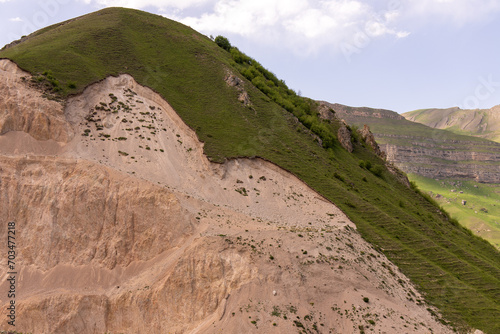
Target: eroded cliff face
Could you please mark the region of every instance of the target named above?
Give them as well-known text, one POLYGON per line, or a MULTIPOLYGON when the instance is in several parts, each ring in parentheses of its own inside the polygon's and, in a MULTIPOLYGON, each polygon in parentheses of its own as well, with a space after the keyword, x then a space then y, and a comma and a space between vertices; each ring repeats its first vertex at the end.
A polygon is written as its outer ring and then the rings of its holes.
POLYGON ((74 133, 64 117, 63 104, 43 98, 42 93, 30 85, 30 81, 31 75, 21 70, 13 63, 6 59, 0 59, 0 73, 2 73, 2 80, 0 80, 0 124, 0 136, 10 131, 22 131, 29 134, 34 138, 40 140, 46 140, 51 139, 61 142, 67 142, 71 140, 74 133))
MULTIPOLYGON (((36 122, 6 130, 0 137, 0 218, 16 222, 17 271, 16 302, 16 331, 39 333, 221 333, 291 333, 300 328, 320 332, 358 333, 360 329, 389 332, 426 333, 430 330, 440 333, 452 333, 432 317, 418 292, 398 269, 360 237, 355 226, 337 207, 320 196, 295 177, 272 164, 258 159, 235 159, 222 164, 211 164, 203 154, 203 147, 192 130, 184 124, 167 102, 151 90, 140 86, 127 74, 89 86, 81 95, 69 99, 62 110, 60 104, 37 109, 41 117, 57 118, 45 133, 45 122, 36 122)), ((14 102, 19 91, 30 88, 14 65, 3 62, 0 81, 8 81, 7 98, 14 102)), ((33 112, 30 104, 12 102, 3 115, 29 116, 33 112)), ((8 295, 1 293, 0 329, 6 329, 8 295)), ((0 261, 0 274, 4 277, 7 271, 4 256, 0 261)), ((42 106, 46 101, 38 95, 32 102, 42 106)), ((0 291, 6 291, 8 282, 2 281, 0 291)), ((0 230, 0 238, 6 239, 6 228, 0 230)))
POLYGON ((366 108, 357 108, 321 102, 326 107, 330 108, 338 118, 344 119, 350 124, 356 125, 361 128, 368 124, 380 148, 389 161, 406 173, 413 173, 432 178, 464 178, 486 183, 500 183, 500 144, 492 141, 480 140, 464 136, 458 136, 444 131, 432 129, 406 120, 403 116, 391 111, 366 108))
MULTIPOLYGON (((404 120, 405 118, 395 112, 390 110, 369 108, 367 107, 351 107, 344 105, 336 103, 331 103, 324 101, 320 101, 320 106, 324 106, 334 112, 337 117, 341 119, 348 118, 353 116, 358 117, 370 117, 382 119, 382 118, 387 119, 404 120)), ((322 117, 326 118, 330 117, 328 113, 322 112, 322 117)), ((322 110, 326 110, 323 107, 322 110)))
MULTIPOLYGON (((472 142, 461 142, 433 141, 426 138, 411 138, 412 146, 402 145, 397 145, 389 143, 381 144, 380 147, 387 155, 387 159, 394 162, 398 167, 408 173, 412 173, 436 179, 449 178, 461 178, 474 180, 478 182, 489 183, 500 183, 500 145, 493 143, 488 145, 472 142)), ((385 138, 385 135, 379 135, 378 138, 385 138)))

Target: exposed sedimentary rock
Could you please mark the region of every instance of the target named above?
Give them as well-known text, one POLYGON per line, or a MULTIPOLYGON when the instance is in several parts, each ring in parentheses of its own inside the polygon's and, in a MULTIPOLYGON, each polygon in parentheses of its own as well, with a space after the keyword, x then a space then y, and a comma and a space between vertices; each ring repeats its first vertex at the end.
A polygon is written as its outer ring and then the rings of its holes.
MULTIPOLYGON (((300 317, 304 329, 357 334, 361 325, 368 330, 367 313, 379 331, 427 332, 452 333, 430 314, 425 304, 416 301, 422 298, 406 277, 382 255, 361 238, 352 222, 335 206, 292 175, 270 163, 259 159, 235 159, 222 164, 211 164, 203 154, 203 147, 192 130, 186 126, 167 102, 151 90, 140 86, 127 74, 99 82, 67 101, 63 120, 74 135, 66 144, 35 138, 39 130, 22 128, 0 135, 0 217, 16 223, 18 260, 17 309, 16 331, 39 333, 167 333, 290 333, 297 329, 296 318, 300 317)), ((0 294, 0 318, 6 319, 8 299, 0 294)), ((5 276, 7 266, 4 257, 0 259, 0 275, 5 276)), ((6 239, 6 229, 0 229, 0 238, 6 239)), ((4 292, 8 282, 2 281, 0 288, 4 292)))

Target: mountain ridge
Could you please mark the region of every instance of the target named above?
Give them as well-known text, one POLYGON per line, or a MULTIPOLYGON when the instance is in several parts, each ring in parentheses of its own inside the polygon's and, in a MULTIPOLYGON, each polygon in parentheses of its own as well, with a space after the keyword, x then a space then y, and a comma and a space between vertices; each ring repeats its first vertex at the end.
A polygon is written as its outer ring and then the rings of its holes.
POLYGON ((457 107, 445 109, 424 109, 412 111, 403 114, 403 116, 409 120, 423 124, 434 128, 447 130, 459 134, 466 134, 472 136, 488 139, 493 141, 500 142, 500 104, 489 109, 477 109, 473 110, 461 109, 457 107))
MULTIPOLYGON (((275 96, 272 89, 265 93, 265 89, 280 83, 272 74, 241 59, 241 54, 225 51, 208 39, 187 28, 141 12, 121 9, 107 9, 79 20, 63 25, 54 35, 47 29, 30 39, 0 52, 0 58, 10 58, 32 74, 35 81, 42 83, 63 97, 82 90, 98 80, 128 70, 137 82, 160 93, 204 144, 203 151, 213 161, 219 162, 238 156, 261 156, 292 172, 339 207, 349 216, 365 239, 375 244, 413 280, 431 303, 439 307, 445 318, 461 329, 471 326, 487 330, 496 330, 489 319, 496 314, 495 291, 500 289, 496 278, 498 251, 456 224, 413 189, 409 189, 383 167, 384 161, 374 155, 369 147, 352 133, 354 150, 352 154, 341 148, 336 139, 321 143, 313 134, 335 134, 341 124, 336 120, 330 122, 317 122, 313 102, 296 98, 290 90, 280 87, 281 93, 275 96), (225 82, 228 67, 240 79, 253 105, 245 106, 238 99, 241 92, 225 82), (118 19, 125 20, 124 29, 135 33, 127 36, 124 31, 115 40, 109 25, 118 19), (303 108, 285 103, 287 96, 303 104, 303 108), (144 20, 158 30, 142 30, 141 24, 144 20), (77 49, 84 38, 90 39, 85 50, 77 49), (61 49, 63 42, 74 53, 67 55, 61 49), (401 201, 395 206, 392 193, 399 193, 401 201), (51 66, 52 59, 61 59, 57 66, 51 66), (470 306, 471 295, 478 303, 470 306), (80 39, 78 44, 71 41, 76 36, 80 39), (113 55, 114 64, 110 63, 108 55, 113 55), (364 168, 369 165, 381 167, 376 169, 364 168), (488 314, 481 313, 485 307, 489 310, 488 314), (77 29, 82 35, 73 35, 77 29), (104 15, 110 16, 102 23, 104 15)), ((108 139, 102 117, 89 117, 92 121, 88 132, 78 133, 90 145, 108 139)), ((99 158, 105 162, 112 153, 118 159, 130 159, 137 156, 117 148, 132 142, 116 136, 112 138, 113 151, 99 158)), ((97 114, 104 112, 113 114, 117 105, 110 95, 102 103, 88 106, 97 114)), ((167 148, 142 145, 145 157, 162 156, 160 149, 167 148)), ((244 196, 247 187, 242 186, 232 196, 244 196)), ((140 123, 130 131, 146 131, 140 123)), ((11 131, 4 135, 5 140, 18 134, 11 131)), ((133 99, 126 108, 121 106, 120 114, 132 107, 133 99)), ((144 142, 153 137, 141 132, 144 142)), ((174 145, 183 145, 174 140, 174 145)))
POLYGON ((392 111, 385 111, 381 112, 377 109, 349 107, 338 104, 333 104, 326 102, 321 103, 331 109, 341 118, 345 119, 349 123, 360 127, 365 124, 369 125, 381 148, 386 154, 388 160, 394 163, 406 173, 412 173, 431 178, 464 178, 487 183, 500 183, 500 176, 497 171, 500 166, 500 144, 493 141, 439 129, 433 129, 423 124, 410 121, 392 111))

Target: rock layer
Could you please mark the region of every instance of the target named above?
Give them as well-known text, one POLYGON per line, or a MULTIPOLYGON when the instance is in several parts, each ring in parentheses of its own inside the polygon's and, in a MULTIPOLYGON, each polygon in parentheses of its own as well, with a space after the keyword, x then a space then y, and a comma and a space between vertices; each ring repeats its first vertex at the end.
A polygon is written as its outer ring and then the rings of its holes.
POLYGON ((64 116, 63 104, 43 98, 42 93, 32 87, 28 84, 31 79, 31 75, 21 70, 14 64, 8 60, 4 59, 0 59, 0 74, 2 78, 0 82, 0 119, 0 135, 4 134, 10 131, 23 131, 29 134, 34 138, 40 140, 47 140, 51 139, 61 142, 69 142, 73 136, 72 129, 67 122, 64 116))
POLYGON ((321 102, 324 106, 333 110, 338 117, 344 119, 350 124, 360 127, 369 126, 378 145, 388 160, 404 172, 417 174, 432 178, 464 178, 486 183, 500 183, 500 144, 495 142, 457 135, 445 131, 432 129, 406 120, 403 116, 388 110, 349 107, 338 104, 332 104, 325 102, 321 102))

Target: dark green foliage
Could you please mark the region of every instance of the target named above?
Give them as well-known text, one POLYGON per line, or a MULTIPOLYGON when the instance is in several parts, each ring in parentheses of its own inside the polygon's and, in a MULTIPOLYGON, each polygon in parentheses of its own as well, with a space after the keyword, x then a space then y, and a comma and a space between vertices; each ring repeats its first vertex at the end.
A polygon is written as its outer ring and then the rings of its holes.
POLYGON ((238 50, 234 46, 231 50, 231 54, 237 68, 243 76, 245 76, 256 87, 273 101, 298 118, 301 123, 319 137, 324 148, 330 148, 334 147, 336 137, 334 129, 328 121, 323 120, 318 117, 317 104, 315 101, 299 96, 293 90, 289 89, 283 80, 279 80, 273 73, 266 69, 256 61, 238 50))
POLYGON ((383 174, 384 168, 380 165, 375 165, 369 169, 374 175, 378 177, 382 177, 382 172, 383 174))
POLYGON ((305 328, 303 324, 299 321, 298 320, 294 320, 294 323, 296 327, 301 328, 305 328))
POLYGON ((214 40, 217 45, 227 51, 230 51, 231 49, 231 45, 228 39, 225 37, 219 35, 219 36, 216 37, 215 40, 214 40))

